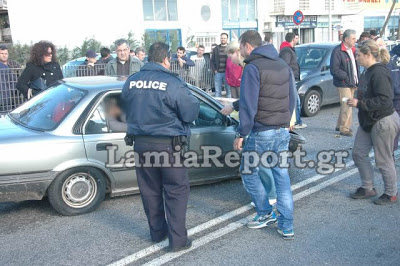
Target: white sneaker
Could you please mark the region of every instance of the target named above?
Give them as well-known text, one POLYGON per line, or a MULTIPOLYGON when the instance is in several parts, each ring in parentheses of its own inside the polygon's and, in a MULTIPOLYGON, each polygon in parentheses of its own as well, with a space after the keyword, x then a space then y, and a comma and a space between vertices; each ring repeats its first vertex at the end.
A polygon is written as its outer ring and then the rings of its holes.
POLYGON ((294 126, 296 130, 297 129, 302 129, 307 127, 307 125, 303 123, 304 124, 297 124, 294 126))

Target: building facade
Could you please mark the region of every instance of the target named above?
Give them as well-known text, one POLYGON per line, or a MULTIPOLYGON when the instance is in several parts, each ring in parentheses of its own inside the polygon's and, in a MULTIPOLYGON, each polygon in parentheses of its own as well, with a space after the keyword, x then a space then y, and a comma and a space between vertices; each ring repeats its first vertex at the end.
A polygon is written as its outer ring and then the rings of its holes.
POLYGON ((147 44, 158 40, 168 42, 174 50, 177 46, 194 47, 202 43, 209 52, 212 43, 219 43, 219 37, 222 32, 228 33, 230 39, 237 39, 245 30, 252 29, 262 31, 264 11, 263 5, 268 5, 269 1, 257 0, 198 0, 194 1, 182 0, 119 0, 105 6, 94 0, 79 1, 81 0, 57 1, 56 7, 53 0, 39 0, 33 1, 13 0, 9 8, 15 42, 30 43, 44 39, 52 41, 59 46, 66 46, 70 48, 80 45, 85 38, 93 38, 108 46, 116 39, 127 35, 131 31, 136 39, 147 44), (47 16, 33 16, 44 12, 47 16), (63 10, 62 15, 54 10, 63 10))

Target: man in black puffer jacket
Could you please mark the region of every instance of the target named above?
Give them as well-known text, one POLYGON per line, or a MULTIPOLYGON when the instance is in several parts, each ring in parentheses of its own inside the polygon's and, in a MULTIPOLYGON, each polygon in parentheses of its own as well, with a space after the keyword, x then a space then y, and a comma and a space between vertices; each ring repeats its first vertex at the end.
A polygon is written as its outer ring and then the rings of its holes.
POLYGON ((343 34, 343 42, 335 48, 332 52, 330 64, 330 71, 333 77, 333 84, 339 89, 340 101, 341 104, 339 117, 337 122, 336 131, 340 131, 340 134, 346 136, 352 136, 351 126, 352 124, 352 110, 346 103, 341 100, 345 97, 348 98, 354 98, 354 93, 358 85, 359 77, 359 69, 355 54, 356 32, 353 30, 348 29, 343 34))

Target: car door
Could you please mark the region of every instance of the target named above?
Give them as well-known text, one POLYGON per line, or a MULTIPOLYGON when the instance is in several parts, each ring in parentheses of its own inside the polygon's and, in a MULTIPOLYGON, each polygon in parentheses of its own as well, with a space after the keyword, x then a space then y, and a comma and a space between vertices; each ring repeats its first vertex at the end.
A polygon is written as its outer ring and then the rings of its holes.
POLYGON ((88 160, 95 163, 105 166, 113 175, 116 183, 114 193, 123 193, 121 194, 137 191, 138 187, 134 169, 133 150, 132 146, 127 146, 124 141, 125 132, 112 132, 109 125, 106 113, 106 107, 105 102, 108 97, 120 98, 120 91, 116 92, 111 92, 107 93, 97 102, 93 112, 88 117, 84 125, 83 136, 84 143, 88 160))
POLYGON ((321 65, 321 71, 320 76, 321 74, 320 86, 323 92, 323 105, 329 104, 333 103, 338 102, 339 96, 338 91, 334 85, 333 84, 333 78, 330 72, 330 61, 332 49, 328 49, 326 53, 321 65))
POLYGON ((211 100, 207 99, 207 97, 198 96, 200 103, 200 111, 198 117, 191 126, 190 151, 195 151, 198 155, 198 162, 201 167, 193 167, 189 169, 190 179, 191 183, 205 183, 238 175, 238 167, 229 167, 225 162, 225 155, 229 152, 233 152, 233 143, 235 138, 235 134, 238 123, 233 119, 228 116, 224 116, 219 112, 220 107, 211 100), (216 165, 210 157, 215 157, 217 161, 221 163, 221 165, 216 165))

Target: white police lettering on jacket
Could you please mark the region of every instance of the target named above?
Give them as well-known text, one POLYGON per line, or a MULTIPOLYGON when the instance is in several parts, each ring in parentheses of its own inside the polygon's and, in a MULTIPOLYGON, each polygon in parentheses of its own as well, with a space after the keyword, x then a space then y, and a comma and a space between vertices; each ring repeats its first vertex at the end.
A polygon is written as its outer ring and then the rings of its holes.
POLYGON ((129 89, 135 88, 138 89, 153 89, 165 91, 168 84, 164 82, 143 80, 138 80, 136 81, 131 81, 130 84, 129 89))

